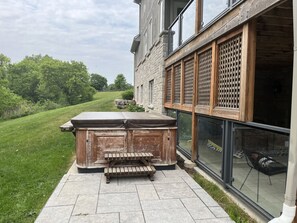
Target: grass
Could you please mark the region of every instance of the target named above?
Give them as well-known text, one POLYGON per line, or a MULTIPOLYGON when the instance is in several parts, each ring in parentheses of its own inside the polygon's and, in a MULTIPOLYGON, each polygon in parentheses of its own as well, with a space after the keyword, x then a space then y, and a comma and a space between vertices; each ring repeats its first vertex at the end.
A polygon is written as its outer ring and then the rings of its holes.
POLYGON ((226 212, 230 217, 233 220, 237 223, 255 223, 257 222, 253 219, 245 212, 224 193, 218 186, 211 182, 205 179, 204 177, 197 173, 196 172, 193 176, 195 181, 212 197, 213 197, 226 212))
POLYGON ((39 213, 61 178, 67 171, 73 160, 75 148, 75 141, 72 133, 63 133, 59 130, 59 126, 66 122, 74 116, 84 111, 118 111, 112 102, 116 98, 120 98, 121 92, 104 92, 95 94, 95 100, 87 103, 62 108, 32 115, 12 120, 4 121, 0 122, 0 223, 9 223, 34 222, 39 213))

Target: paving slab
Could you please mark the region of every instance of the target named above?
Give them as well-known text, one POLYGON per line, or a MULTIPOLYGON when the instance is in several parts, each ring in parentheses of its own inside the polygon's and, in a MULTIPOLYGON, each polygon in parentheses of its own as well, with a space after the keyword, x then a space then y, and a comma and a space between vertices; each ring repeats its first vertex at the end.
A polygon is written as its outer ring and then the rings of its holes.
POLYGON ((140 201, 147 200, 158 200, 159 198, 159 197, 154 186, 155 185, 137 185, 137 190, 139 197, 140 201))
POLYGON ((146 222, 147 223, 195 223, 195 222, 189 213, 185 208, 181 209, 159 210, 143 211, 146 222))
POLYGON ((143 213, 142 211, 139 211, 135 212, 120 212, 120 223, 145 223, 143 213))
POLYGON ((119 213, 110 213, 106 214, 102 214, 88 215, 72 216, 70 219, 69 223, 119 223, 119 213))
POLYGON ((226 213, 187 173, 183 170, 178 169, 174 170, 165 170, 156 172, 154 181, 150 181, 148 177, 140 177, 112 178, 110 184, 106 184, 104 173, 78 173, 72 167, 70 172, 65 174, 42 210, 35 222, 40 223, 82 223, 86 222, 91 223, 135 223, 192 223, 199 222, 203 223, 214 222, 233 222, 226 213))

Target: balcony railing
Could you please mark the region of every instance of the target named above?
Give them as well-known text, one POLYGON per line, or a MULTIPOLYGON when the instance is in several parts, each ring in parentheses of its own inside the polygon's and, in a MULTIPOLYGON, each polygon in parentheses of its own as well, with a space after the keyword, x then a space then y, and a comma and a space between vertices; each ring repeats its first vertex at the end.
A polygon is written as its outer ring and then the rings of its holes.
MULTIPOLYGON (((169 36, 168 55, 174 51, 193 36, 195 32, 196 5, 194 0, 191 0, 184 8, 174 21, 169 27, 169 36)), ((202 0, 202 14, 197 16, 200 16, 202 21, 201 22, 200 27, 203 28, 211 24, 226 13, 228 10, 240 2, 245 0, 211 0, 213 1, 206 0, 202 0)))
POLYGON ((169 45, 168 50, 169 48, 169 54, 175 50, 186 41, 195 34, 195 9, 196 9, 195 5, 195 1, 191 0, 185 7, 170 26, 169 29, 169 45))

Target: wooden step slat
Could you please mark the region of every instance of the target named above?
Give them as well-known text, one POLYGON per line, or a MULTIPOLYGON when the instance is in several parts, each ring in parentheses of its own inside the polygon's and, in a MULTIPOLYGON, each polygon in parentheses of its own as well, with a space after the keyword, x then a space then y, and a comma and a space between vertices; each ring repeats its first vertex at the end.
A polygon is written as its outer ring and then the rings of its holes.
POLYGON ((112 160, 133 160, 148 159, 153 158, 153 154, 151 153, 106 153, 104 156, 105 159, 112 160))

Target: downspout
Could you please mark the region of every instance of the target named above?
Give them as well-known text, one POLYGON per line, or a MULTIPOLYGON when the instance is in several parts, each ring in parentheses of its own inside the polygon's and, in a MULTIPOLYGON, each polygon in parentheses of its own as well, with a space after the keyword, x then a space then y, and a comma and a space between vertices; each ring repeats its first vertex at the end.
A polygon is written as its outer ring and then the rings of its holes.
POLYGON ((291 119, 290 138, 289 155, 287 176, 286 185, 285 200, 283 204, 283 208, 281 216, 277 218, 271 219, 270 223, 292 223, 296 212, 296 207, 295 203, 296 199, 297 181, 297 99, 296 101, 297 95, 297 2, 294 0, 292 0, 293 6, 293 18, 294 40, 294 50, 293 73, 292 98, 291 119))

